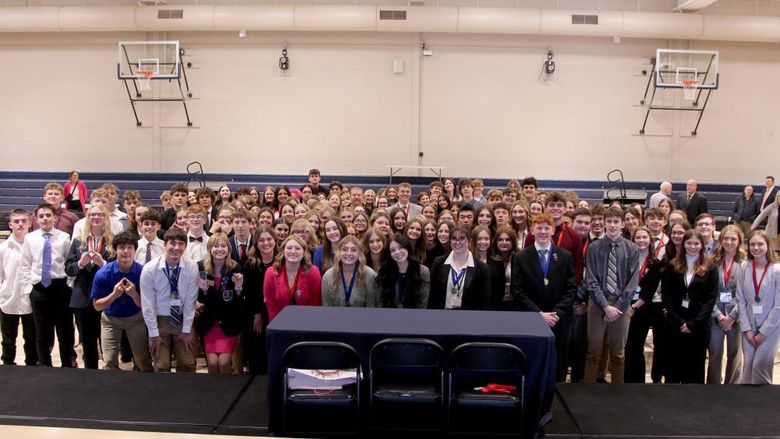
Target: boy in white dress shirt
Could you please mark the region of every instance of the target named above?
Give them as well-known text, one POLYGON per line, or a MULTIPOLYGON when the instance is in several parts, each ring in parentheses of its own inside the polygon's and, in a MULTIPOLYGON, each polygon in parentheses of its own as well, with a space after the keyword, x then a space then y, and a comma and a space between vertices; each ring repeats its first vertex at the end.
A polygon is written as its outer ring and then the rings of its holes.
POLYGON ((17 281, 18 270, 22 254, 22 247, 30 225, 29 219, 30 213, 23 209, 16 209, 9 215, 9 226, 13 234, 0 245, 0 318, 2 334, 2 364, 7 365, 15 365, 16 349, 16 342, 20 320, 22 324, 26 365, 36 365, 38 360, 35 341, 36 333, 29 296, 22 293, 20 286, 17 281))

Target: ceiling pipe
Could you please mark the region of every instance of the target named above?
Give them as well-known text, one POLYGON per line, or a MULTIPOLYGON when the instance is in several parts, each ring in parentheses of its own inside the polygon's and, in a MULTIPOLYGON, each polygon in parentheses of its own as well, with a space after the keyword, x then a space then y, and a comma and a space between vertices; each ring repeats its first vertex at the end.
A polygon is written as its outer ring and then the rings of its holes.
POLYGON ((402 32, 540 35, 708 40, 775 43, 780 41, 780 17, 769 16, 721 15, 611 11, 503 8, 357 5, 207 5, 203 6, 188 6, 22 7, 0 7, 0 32, 114 32, 137 31, 309 31, 402 32), (381 10, 406 11, 406 20, 379 20, 381 10), (572 15, 598 16, 598 24, 573 24, 572 15), (159 10, 183 10, 182 19, 158 18, 159 10))

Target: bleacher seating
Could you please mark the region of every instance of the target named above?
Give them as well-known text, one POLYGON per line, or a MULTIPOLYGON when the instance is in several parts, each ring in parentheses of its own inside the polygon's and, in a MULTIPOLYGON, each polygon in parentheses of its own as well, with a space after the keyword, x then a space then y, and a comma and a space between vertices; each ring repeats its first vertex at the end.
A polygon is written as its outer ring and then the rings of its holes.
MULTIPOLYGON (((62 183, 67 179, 67 173, 39 172, 19 172, 5 171, 0 173, 0 230, 7 230, 7 215, 13 208, 30 208, 41 202, 42 189, 47 182, 54 181, 62 183)), ((130 174, 126 173, 84 173, 80 174, 89 189, 94 189, 107 182, 112 182, 119 187, 120 193, 127 189, 139 190, 143 201, 153 206, 159 206, 159 195, 175 183, 188 182, 191 188, 198 188, 198 183, 191 180, 192 174, 180 173, 167 174, 161 173, 130 174)), ((276 186, 282 184, 297 188, 306 182, 306 175, 203 174, 203 178, 208 186, 216 190, 219 185, 227 182, 232 188, 256 186, 261 189, 268 185, 276 186)), ((592 205, 601 202, 605 189, 613 188, 616 184, 606 181, 539 180, 539 188, 546 191, 561 191, 572 190, 592 205)), ((735 200, 743 190, 742 185, 699 184, 700 192, 707 198, 710 212, 719 217, 721 223, 728 216, 735 200)), ((388 176, 333 176, 325 174, 322 179, 323 185, 336 179, 346 185, 359 185, 365 189, 371 188, 375 190, 388 185, 388 176)), ((392 182, 408 181, 412 183, 414 194, 427 189, 428 185, 436 177, 411 177, 395 176, 392 182)), ((658 182, 625 182, 626 189, 645 190, 649 196, 657 191, 658 182)), ((508 179, 485 179, 486 188, 504 188, 508 179)), ((685 183, 675 183, 675 188, 683 188, 685 183)), ((674 198, 678 196, 681 192, 674 192, 674 198)), ((757 187, 757 192, 763 188, 757 187)))

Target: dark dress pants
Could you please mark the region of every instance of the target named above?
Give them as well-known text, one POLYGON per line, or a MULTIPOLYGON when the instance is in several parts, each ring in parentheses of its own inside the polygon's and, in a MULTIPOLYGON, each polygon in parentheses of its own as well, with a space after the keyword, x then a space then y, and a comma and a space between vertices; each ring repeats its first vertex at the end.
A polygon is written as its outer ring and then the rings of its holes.
POLYGON ((57 336, 60 356, 62 367, 72 367, 72 354, 74 342, 74 335, 73 316, 69 306, 71 290, 67 285, 66 280, 62 279, 53 279, 50 287, 43 287, 40 283, 34 285, 30 296, 36 330, 36 342, 39 364, 51 367, 52 363, 50 348, 54 345, 55 329, 57 336))
POLYGON ((21 320, 24 343, 25 359, 25 365, 37 365, 38 359, 36 345, 36 334, 33 314, 19 315, 7 314, 0 312, 0 330, 2 333, 2 354, 1 359, 3 364, 8 365, 14 365, 16 354, 16 342, 18 334, 19 324, 21 320))

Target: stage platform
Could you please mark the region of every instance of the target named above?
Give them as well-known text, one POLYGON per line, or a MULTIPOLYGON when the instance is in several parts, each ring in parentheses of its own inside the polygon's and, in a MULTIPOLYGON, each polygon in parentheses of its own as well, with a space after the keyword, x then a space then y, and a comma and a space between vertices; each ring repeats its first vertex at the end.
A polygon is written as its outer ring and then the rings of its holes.
POLYGON ((625 439, 739 438, 744 439, 763 438, 780 438, 780 419, 777 415, 777 408, 780 401, 780 387, 774 385, 760 386, 738 386, 639 384, 609 385, 605 384, 566 384, 557 386, 553 409, 553 421, 542 428, 542 437, 546 439, 598 438, 625 439))
MULTIPOLYGON (((97 430, 118 430, 211 435, 268 436, 266 377, 224 376, 201 374, 154 374, 14 366, 0 366, 0 433, 5 437, 20 437, 15 426, 68 427, 46 431, 39 436, 26 434, 22 437, 71 438, 74 428, 97 430)), ((567 384, 558 386, 552 408, 553 420, 542 429, 539 436, 546 439, 599 438, 611 439, 780 438, 780 420, 776 415, 780 394, 779 386, 643 385, 567 384)), ((131 437, 117 432, 117 438, 131 437)))

